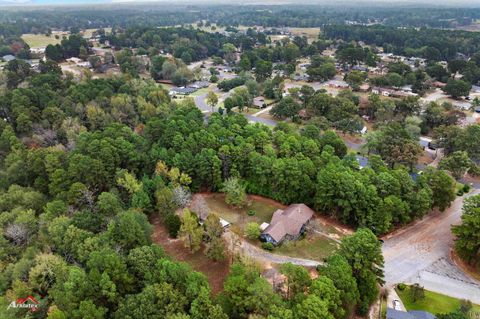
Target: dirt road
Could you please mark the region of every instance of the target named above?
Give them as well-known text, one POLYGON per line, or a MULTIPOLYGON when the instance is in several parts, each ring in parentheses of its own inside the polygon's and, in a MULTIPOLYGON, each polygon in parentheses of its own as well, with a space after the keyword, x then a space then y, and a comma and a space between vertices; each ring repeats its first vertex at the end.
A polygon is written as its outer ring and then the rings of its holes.
MULTIPOLYGON (((443 213, 434 213, 411 226, 390 235, 384 239, 383 250, 385 261, 385 274, 386 284, 390 287, 397 283, 418 283, 426 289, 457 298, 469 300, 480 305, 480 283, 464 273, 451 259, 451 251, 453 247, 453 236, 451 232, 451 225, 460 223, 461 211, 464 197, 459 197, 453 202, 451 207, 443 213)), ((480 194, 480 190, 476 189, 466 196, 480 194)))

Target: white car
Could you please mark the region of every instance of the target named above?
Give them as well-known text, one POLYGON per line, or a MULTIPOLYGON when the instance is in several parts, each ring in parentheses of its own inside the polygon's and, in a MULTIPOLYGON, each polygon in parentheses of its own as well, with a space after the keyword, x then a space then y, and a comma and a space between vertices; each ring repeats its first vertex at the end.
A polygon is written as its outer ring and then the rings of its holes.
POLYGON ((396 310, 402 310, 401 307, 400 301, 396 299, 394 299, 393 302, 393 308, 396 310))

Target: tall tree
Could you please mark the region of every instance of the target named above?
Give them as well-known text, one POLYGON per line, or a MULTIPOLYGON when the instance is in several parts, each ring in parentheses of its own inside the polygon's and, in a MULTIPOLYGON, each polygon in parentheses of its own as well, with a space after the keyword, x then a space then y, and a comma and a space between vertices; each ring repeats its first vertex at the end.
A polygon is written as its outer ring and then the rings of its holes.
POLYGON ((381 245, 376 236, 368 229, 363 228, 358 230, 355 234, 345 238, 342 242, 340 252, 347 260, 351 266, 353 271, 353 275, 356 279, 360 294, 360 302, 358 310, 360 314, 365 314, 368 310, 371 304, 376 298, 379 291, 376 283, 383 284, 384 275, 383 270, 384 261, 381 249, 381 245))
POLYGON ((480 195, 475 195, 464 200, 461 217, 462 221, 461 225, 453 226, 452 230, 456 237, 455 246, 456 250, 461 257, 471 264, 476 264, 480 263, 480 195))
POLYGON ((185 209, 181 217, 181 223, 180 230, 179 234, 183 241, 184 241, 185 247, 189 248, 191 252, 199 251, 202 240, 203 232, 201 227, 198 222, 198 219, 196 215, 192 213, 187 209, 185 209))

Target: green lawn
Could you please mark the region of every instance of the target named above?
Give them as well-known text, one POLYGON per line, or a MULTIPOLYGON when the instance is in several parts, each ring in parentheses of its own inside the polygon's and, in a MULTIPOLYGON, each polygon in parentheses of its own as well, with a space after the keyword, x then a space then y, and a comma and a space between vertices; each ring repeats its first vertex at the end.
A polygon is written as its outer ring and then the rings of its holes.
POLYGON ((56 44, 60 43, 61 39, 56 39, 54 35, 48 36, 47 36, 43 34, 24 34, 20 37, 31 47, 41 47, 46 46, 50 44, 56 44))
POLYGON ((274 253, 278 254, 285 255, 292 257, 309 259, 313 260, 322 261, 326 258, 333 254, 338 248, 339 244, 333 240, 321 235, 317 234, 310 234, 305 238, 294 241, 284 243, 278 247, 274 249, 274 253))
MULTIPOLYGON (((409 293, 409 288, 407 287, 404 291, 400 291, 397 287, 396 290, 397 292, 407 310, 422 310, 430 312, 434 314, 443 313, 447 313, 455 311, 459 309, 461 300, 455 298, 429 291, 425 290, 425 298, 422 300, 416 302, 412 302, 409 293)), ((474 305, 471 311, 480 312, 480 305, 474 305)))
POLYGON ((206 87, 208 88, 202 88, 196 91, 189 95, 193 97, 202 95, 203 94, 208 93, 210 91, 210 87, 206 87))
POLYGON ((225 203, 223 194, 210 194, 205 196, 205 199, 210 210, 222 218, 242 228, 249 222, 256 222, 259 224, 265 222, 269 223, 275 210, 283 208, 283 205, 269 200, 263 200, 255 199, 249 195, 248 200, 248 206, 241 208, 235 208, 225 203), (250 210, 256 211, 254 216, 250 216, 246 213, 250 210))

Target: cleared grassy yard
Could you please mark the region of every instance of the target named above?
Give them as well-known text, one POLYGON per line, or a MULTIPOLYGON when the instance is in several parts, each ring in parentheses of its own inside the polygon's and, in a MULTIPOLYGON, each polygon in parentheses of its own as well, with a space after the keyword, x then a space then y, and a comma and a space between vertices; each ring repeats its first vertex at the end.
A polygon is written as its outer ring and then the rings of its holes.
POLYGON ((248 222, 256 222, 260 224, 264 222, 269 223, 275 210, 284 208, 285 206, 267 199, 263 200, 253 196, 248 196, 249 204, 243 208, 234 208, 225 203, 225 196, 222 194, 209 194, 204 196, 206 202, 210 210, 229 222, 239 226, 242 229, 248 222), (255 216, 249 216, 247 212, 251 210, 255 211, 255 216))
POLYGON ((60 39, 56 39, 54 35, 48 36, 47 36, 43 34, 24 34, 20 37, 31 47, 41 47, 46 46, 50 44, 57 44, 61 42, 61 37, 60 39))
MULTIPOLYGON (((412 302, 409 292, 409 286, 403 291, 401 291, 397 288, 396 290, 403 303, 407 310, 422 310, 430 312, 433 314, 439 314, 452 312, 457 310, 460 308, 461 302, 460 300, 444 295, 436 293, 431 291, 425 290, 425 298, 416 302, 412 302)), ((472 312, 480 313, 480 305, 473 305, 472 312)))
POLYGON ((314 260, 321 261, 333 254, 339 247, 339 244, 335 241, 319 234, 308 234, 305 238, 294 241, 284 243, 275 249, 274 252, 277 254, 286 255, 292 257, 309 259, 314 260))

